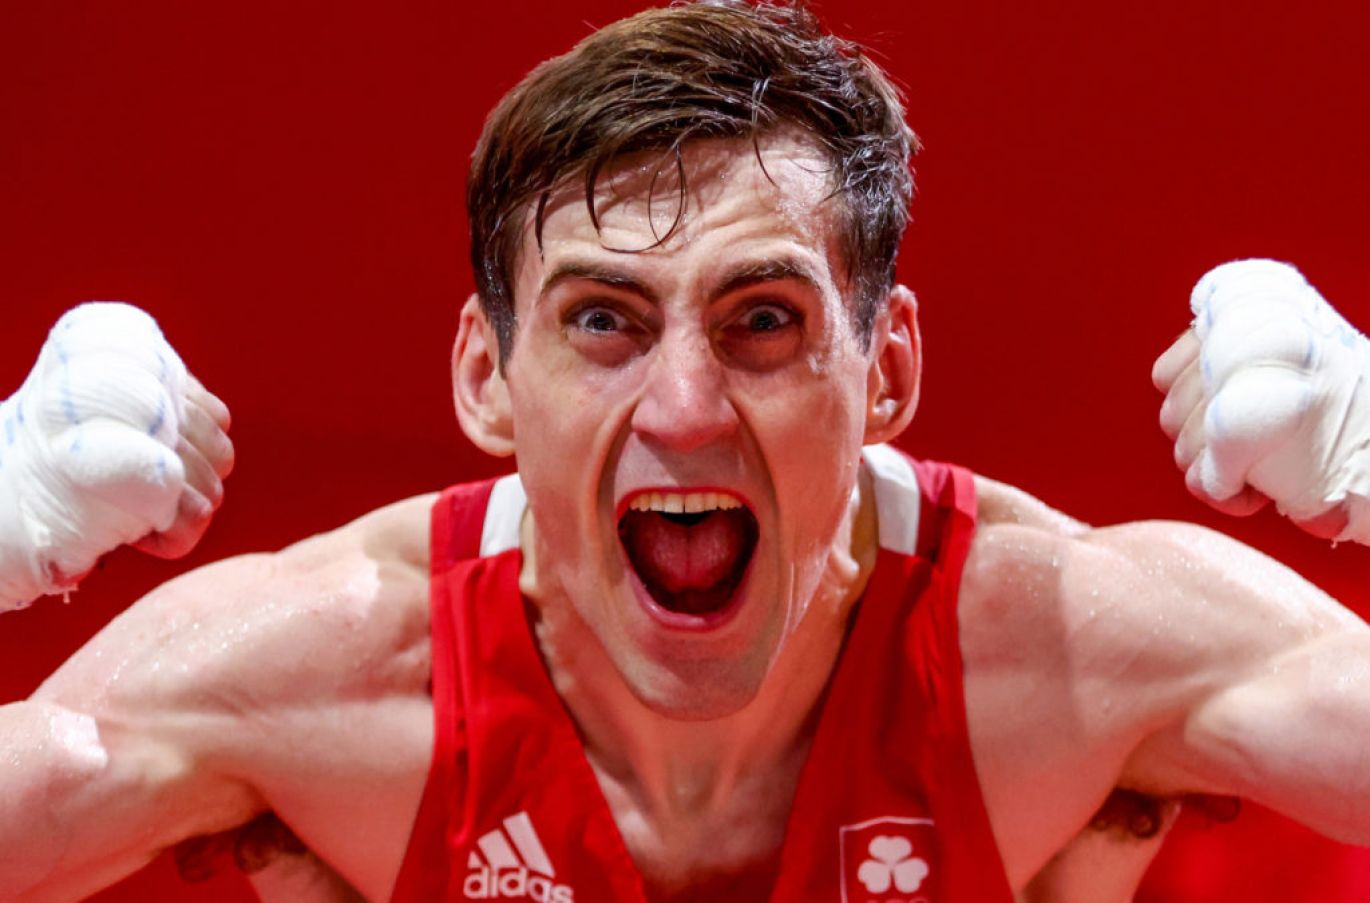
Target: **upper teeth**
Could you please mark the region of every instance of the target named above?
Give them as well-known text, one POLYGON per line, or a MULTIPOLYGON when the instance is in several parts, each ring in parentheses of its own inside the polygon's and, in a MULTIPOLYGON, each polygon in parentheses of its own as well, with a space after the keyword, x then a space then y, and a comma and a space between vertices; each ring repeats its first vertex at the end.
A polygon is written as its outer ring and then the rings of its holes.
POLYGON ((740 508, 742 503, 732 495, 710 492, 674 493, 652 492, 639 494, 630 501, 629 508, 635 511, 658 511, 668 513, 700 513, 715 510, 724 510, 740 508))

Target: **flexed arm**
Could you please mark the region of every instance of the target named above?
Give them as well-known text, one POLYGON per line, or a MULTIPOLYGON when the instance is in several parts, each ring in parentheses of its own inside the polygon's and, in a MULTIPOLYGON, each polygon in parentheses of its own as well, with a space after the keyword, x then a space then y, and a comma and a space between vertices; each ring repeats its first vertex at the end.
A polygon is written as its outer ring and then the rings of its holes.
POLYGON ((1250 798, 1343 842, 1370 846, 1370 625, 1283 565, 1214 531, 1188 524, 1142 523, 1095 530, 1071 586, 1077 605, 1098 604, 1085 593, 1100 587, 1137 611, 1123 616, 1131 628, 1107 638, 1113 649, 1094 650, 1104 657, 1134 651, 1127 683, 1148 714, 1138 725, 1143 734, 1125 768, 1123 784, 1170 796, 1201 793, 1250 798), (1142 629, 1151 638, 1136 651, 1142 629))
POLYGON ((77 900, 142 867, 162 850, 189 836, 223 830, 247 821, 267 807, 252 788, 220 760, 225 740, 241 734, 241 716, 224 698, 225 653, 186 642, 212 624, 203 616, 208 603, 227 598, 260 567, 250 558, 218 564, 164 585, 131 607, 54 674, 29 699, 0 707, 0 793, 0 900, 77 900))

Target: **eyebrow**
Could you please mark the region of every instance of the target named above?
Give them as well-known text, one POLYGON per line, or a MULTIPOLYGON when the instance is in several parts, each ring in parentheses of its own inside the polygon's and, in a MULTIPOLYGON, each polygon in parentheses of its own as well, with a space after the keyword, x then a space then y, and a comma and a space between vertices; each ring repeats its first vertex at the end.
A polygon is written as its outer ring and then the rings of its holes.
MULTIPOLYGON (((731 293, 759 284, 781 281, 793 281, 801 283, 816 292, 821 292, 820 282, 809 267, 795 259, 784 257, 745 263, 728 271, 709 295, 710 302, 731 293)), ((563 282, 574 280, 587 280, 636 294, 658 306, 660 302, 658 296, 646 285, 623 271, 581 260, 569 260, 558 264, 543 280, 537 297, 542 298, 563 282)))
POLYGON ((723 278, 711 294, 711 301, 728 294, 754 285, 779 281, 795 281, 805 285, 813 291, 821 293, 821 286, 809 267, 792 258, 778 258, 744 264, 729 271, 723 278))
POLYGON ((560 263, 545 278, 539 291, 538 298, 544 297, 561 283, 572 280, 587 280, 640 295, 651 303, 659 305, 659 299, 647 286, 622 271, 604 267, 582 261, 571 260, 560 263))

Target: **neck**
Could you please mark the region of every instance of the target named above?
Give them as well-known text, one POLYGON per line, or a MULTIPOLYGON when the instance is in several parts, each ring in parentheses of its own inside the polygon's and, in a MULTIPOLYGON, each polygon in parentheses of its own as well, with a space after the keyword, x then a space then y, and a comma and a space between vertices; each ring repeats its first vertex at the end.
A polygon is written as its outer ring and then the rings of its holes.
POLYGON ((525 551, 521 586, 537 612, 533 631, 555 687, 580 730, 591 765, 655 818, 681 819, 724 804, 740 786, 771 775, 797 775, 809 747, 821 699, 838 660, 851 612, 873 570, 878 545, 873 489, 864 467, 817 592, 782 647, 755 697, 739 711, 718 719, 686 721, 668 717, 644 705, 630 690, 587 625, 555 594, 538 594, 532 518, 524 517, 522 546, 525 551))

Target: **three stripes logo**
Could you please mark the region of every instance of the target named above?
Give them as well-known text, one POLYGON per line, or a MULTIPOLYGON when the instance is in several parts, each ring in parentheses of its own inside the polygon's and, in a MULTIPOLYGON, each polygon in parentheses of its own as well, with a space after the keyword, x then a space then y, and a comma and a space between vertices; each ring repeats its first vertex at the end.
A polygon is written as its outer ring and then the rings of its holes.
POLYGON ((573 888, 555 881, 555 871, 534 829, 527 812, 520 812, 503 820, 502 826, 483 835, 477 842, 479 854, 474 849, 468 856, 469 872, 463 884, 464 896, 469 899, 509 899, 526 898, 542 903, 574 903, 573 888))

